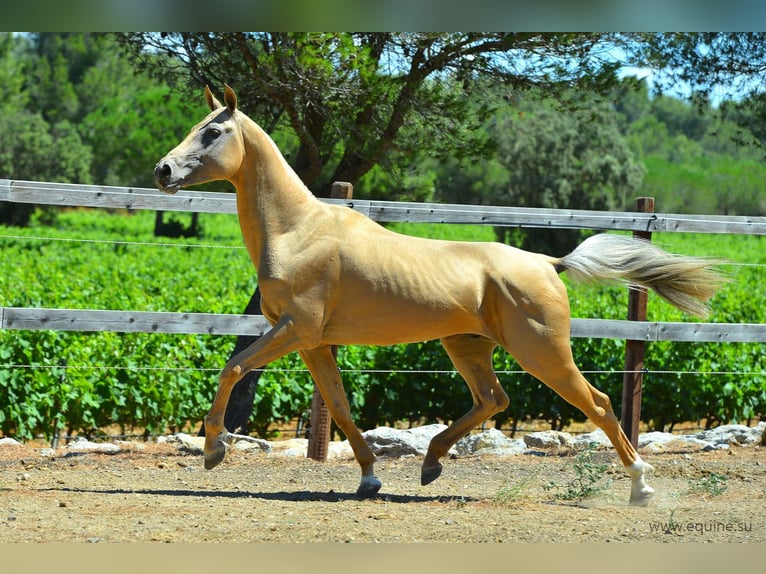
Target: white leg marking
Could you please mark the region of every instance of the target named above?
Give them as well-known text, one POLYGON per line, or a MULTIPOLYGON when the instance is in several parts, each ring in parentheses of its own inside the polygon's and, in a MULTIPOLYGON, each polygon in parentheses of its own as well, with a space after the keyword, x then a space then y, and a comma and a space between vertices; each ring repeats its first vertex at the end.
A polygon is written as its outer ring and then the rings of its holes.
POLYGON ((645 481, 645 475, 654 471, 653 467, 638 457, 632 465, 625 467, 631 478, 631 484, 630 505, 637 506, 646 506, 654 493, 654 489, 648 486, 645 481))

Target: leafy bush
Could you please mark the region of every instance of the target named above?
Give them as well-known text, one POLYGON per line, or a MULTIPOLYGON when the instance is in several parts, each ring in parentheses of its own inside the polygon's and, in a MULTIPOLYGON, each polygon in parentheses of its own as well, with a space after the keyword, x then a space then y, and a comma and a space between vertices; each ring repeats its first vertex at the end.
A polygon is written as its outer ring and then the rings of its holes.
MULTIPOLYGON (((217 386, 217 374, 233 349, 234 337, 153 334, 75 333, 44 331, 0 331, 0 432, 24 439, 39 435, 50 437, 62 428, 70 433, 94 434, 113 425, 152 433, 195 428, 209 408, 217 386)), ((32 238, 37 236, 143 242, 157 241, 152 237, 153 214, 110 215, 94 210, 67 210, 58 215, 56 227, 0 228, 0 252, 6 264, 0 279, 0 302, 3 306, 241 313, 256 285, 253 268, 244 250, 235 217, 202 215, 203 238, 182 240, 182 246, 152 246, 117 243, 75 243, 32 238), (204 249, 187 245, 208 244, 232 248, 204 249)), ((701 344, 660 342, 647 345, 642 417, 653 429, 670 428, 680 422, 706 420, 708 425, 763 417, 766 412, 766 369, 763 344, 701 344)), ((449 422, 463 415, 471 405, 470 394, 437 341, 387 347, 341 347, 338 358, 355 418, 361 428, 400 422, 449 422)), ((269 364, 260 380, 251 428, 267 437, 274 425, 307 415, 314 383, 296 353, 269 364)), ((510 408, 495 417, 498 423, 513 427, 526 419, 544 419, 556 429, 585 417, 525 372, 501 349, 493 358, 499 377, 511 400, 510 408)), ((625 341, 604 339, 574 339, 573 350, 576 361, 594 385, 609 394, 619 414, 625 341)), ((731 266, 732 282, 714 298, 712 322, 764 322, 760 267, 731 266)), ((723 257, 745 263, 766 263, 763 237, 691 236, 666 234, 654 239, 664 247, 678 252, 723 257)), ((569 290, 574 317, 624 318, 628 301, 626 289, 576 286, 569 290)), ((487 227, 409 224, 396 227, 406 233, 462 239, 491 240, 493 231, 487 227)), ((689 320, 651 294, 648 318, 653 321, 689 320)))

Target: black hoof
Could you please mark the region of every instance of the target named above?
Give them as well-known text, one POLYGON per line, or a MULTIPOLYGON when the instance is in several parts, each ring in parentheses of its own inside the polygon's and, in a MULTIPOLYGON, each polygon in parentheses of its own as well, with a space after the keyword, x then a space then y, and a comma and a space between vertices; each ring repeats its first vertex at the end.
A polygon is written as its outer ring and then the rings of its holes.
POLYGON ((224 443, 220 441, 217 441, 215 450, 210 453, 205 453, 204 462, 205 469, 210 470, 220 464, 224 458, 226 453, 226 447, 224 443))
POLYGON ((368 478, 364 477, 356 492, 356 496, 362 499, 375 497, 382 485, 381 481, 375 477, 370 477, 368 478))
POLYGON ((431 483, 438 478, 441 474, 443 466, 438 462, 437 465, 432 467, 423 467, 421 473, 421 485, 424 486, 431 483))

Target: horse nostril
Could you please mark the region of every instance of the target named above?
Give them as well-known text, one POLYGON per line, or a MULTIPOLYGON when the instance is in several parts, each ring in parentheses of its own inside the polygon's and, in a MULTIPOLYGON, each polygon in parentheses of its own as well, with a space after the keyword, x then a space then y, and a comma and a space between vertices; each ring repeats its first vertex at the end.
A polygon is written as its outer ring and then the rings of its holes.
POLYGON ((168 163, 158 164, 155 168, 155 178, 159 181, 165 181, 170 177, 172 173, 172 169, 168 163))

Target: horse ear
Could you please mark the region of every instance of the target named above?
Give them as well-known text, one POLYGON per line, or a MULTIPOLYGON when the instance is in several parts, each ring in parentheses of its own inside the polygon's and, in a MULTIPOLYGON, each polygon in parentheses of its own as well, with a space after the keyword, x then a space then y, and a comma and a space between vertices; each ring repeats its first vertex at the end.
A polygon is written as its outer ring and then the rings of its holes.
POLYGON ((233 89, 227 84, 225 84, 224 101, 227 107, 230 112, 234 112, 237 107, 237 97, 233 89))
POLYGON ((207 104, 211 111, 214 111, 223 106, 215 97, 210 89, 208 85, 206 85, 204 90, 205 98, 207 104))

